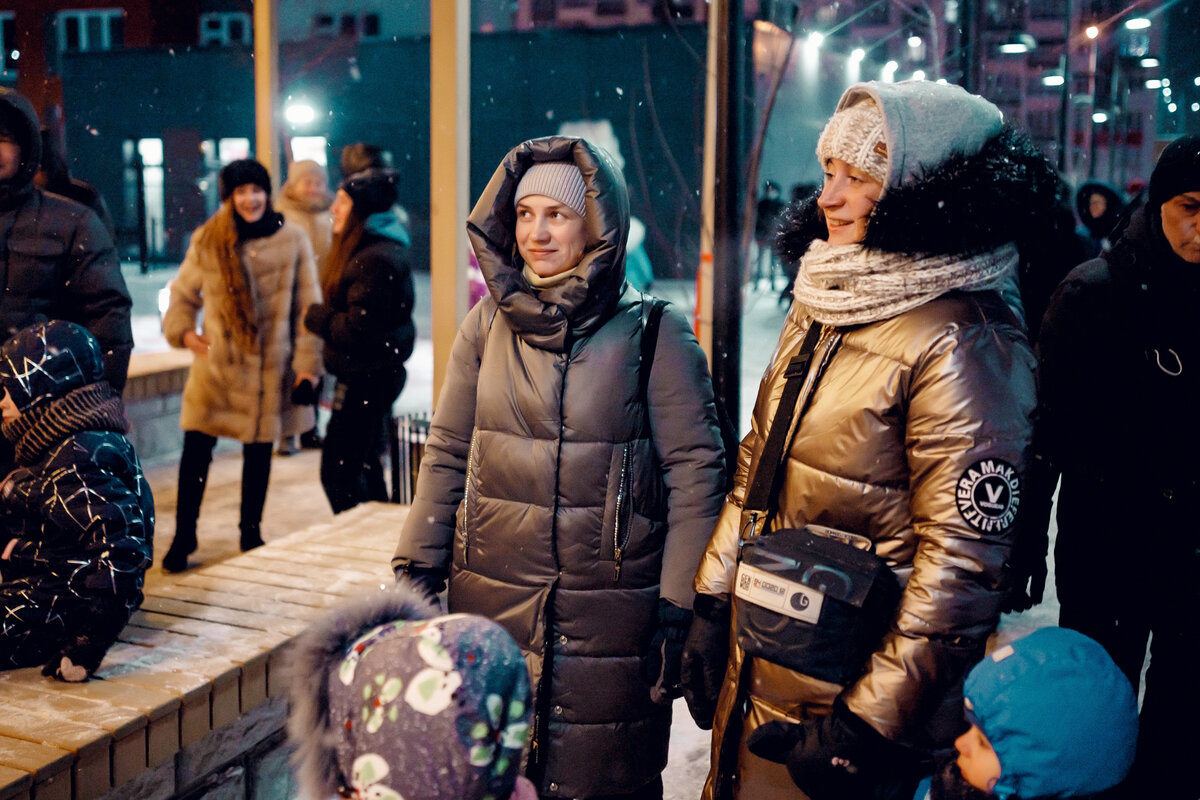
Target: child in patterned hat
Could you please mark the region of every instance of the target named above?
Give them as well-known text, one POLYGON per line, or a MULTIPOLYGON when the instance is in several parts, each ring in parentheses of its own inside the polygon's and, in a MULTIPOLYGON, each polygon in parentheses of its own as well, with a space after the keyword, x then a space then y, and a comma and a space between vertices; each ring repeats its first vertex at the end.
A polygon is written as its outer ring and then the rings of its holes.
POLYGON ((27 326, 0 346, 0 432, 14 446, 16 467, 0 481, 0 662, 0 670, 43 666, 43 674, 68 682, 85 681, 92 675, 142 600, 144 572, 150 566, 154 525, 153 499, 134 449, 124 434, 127 428, 122 401, 105 379, 100 344, 85 328, 70 322, 55 320, 27 326))
POLYGON ((523 656, 513 639, 499 626, 483 617, 464 614, 441 616, 424 594, 402 580, 394 589, 382 591, 339 609, 310 628, 298 641, 292 659, 292 707, 287 730, 297 749, 294 757, 301 799, 324 800, 333 796, 382 800, 537 800, 533 785, 518 774, 529 728, 531 687, 523 656))

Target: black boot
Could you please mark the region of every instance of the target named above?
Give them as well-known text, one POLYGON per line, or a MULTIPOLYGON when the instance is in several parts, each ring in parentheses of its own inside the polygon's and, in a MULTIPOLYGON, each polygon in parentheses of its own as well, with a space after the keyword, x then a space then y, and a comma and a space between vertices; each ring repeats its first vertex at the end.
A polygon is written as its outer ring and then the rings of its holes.
POLYGON ((261 537, 260 526, 257 524, 240 524, 240 547, 243 552, 251 550, 265 544, 261 537))
POLYGON ((177 530, 172 543, 162 561, 162 566, 165 571, 173 573, 181 572, 187 569, 187 557, 197 549, 197 541, 194 529, 190 530, 177 530))

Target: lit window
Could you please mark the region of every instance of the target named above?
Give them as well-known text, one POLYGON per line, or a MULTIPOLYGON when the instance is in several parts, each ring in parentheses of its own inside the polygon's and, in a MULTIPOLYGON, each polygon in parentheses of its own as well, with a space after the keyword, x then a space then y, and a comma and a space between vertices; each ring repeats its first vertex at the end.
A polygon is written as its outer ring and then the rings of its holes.
POLYGON ((19 52, 17 48, 14 12, 0 12, 0 61, 0 72, 17 69, 19 61, 19 52))
POLYGON ((90 9, 88 10, 70 10, 59 12, 57 18, 58 45, 60 52, 80 52, 113 50, 123 48, 123 11, 119 9, 90 9))
POLYGON ((200 15, 200 24, 199 45, 204 46, 213 45, 217 46, 246 45, 251 44, 252 26, 249 14, 242 12, 209 12, 200 15))

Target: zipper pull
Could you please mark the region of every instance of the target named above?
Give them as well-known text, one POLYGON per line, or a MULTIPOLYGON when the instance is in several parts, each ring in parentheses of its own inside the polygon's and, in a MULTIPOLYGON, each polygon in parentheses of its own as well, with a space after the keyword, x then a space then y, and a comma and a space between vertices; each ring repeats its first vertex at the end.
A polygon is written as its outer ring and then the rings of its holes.
POLYGON ((615 546, 615 581, 619 583, 621 571, 622 548, 619 546, 615 546))

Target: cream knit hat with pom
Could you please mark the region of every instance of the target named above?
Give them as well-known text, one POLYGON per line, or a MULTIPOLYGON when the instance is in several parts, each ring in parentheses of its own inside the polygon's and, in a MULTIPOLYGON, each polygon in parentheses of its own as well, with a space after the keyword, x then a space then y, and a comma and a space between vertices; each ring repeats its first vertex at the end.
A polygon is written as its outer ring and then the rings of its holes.
POLYGON ((872 98, 864 97, 860 102, 836 112, 830 119, 819 138, 816 152, 822 166, 832 158, 837 158, 856 168, 860 169, 882 184, 886 182, 888 171, 888 153, 884 113, 872 98))

